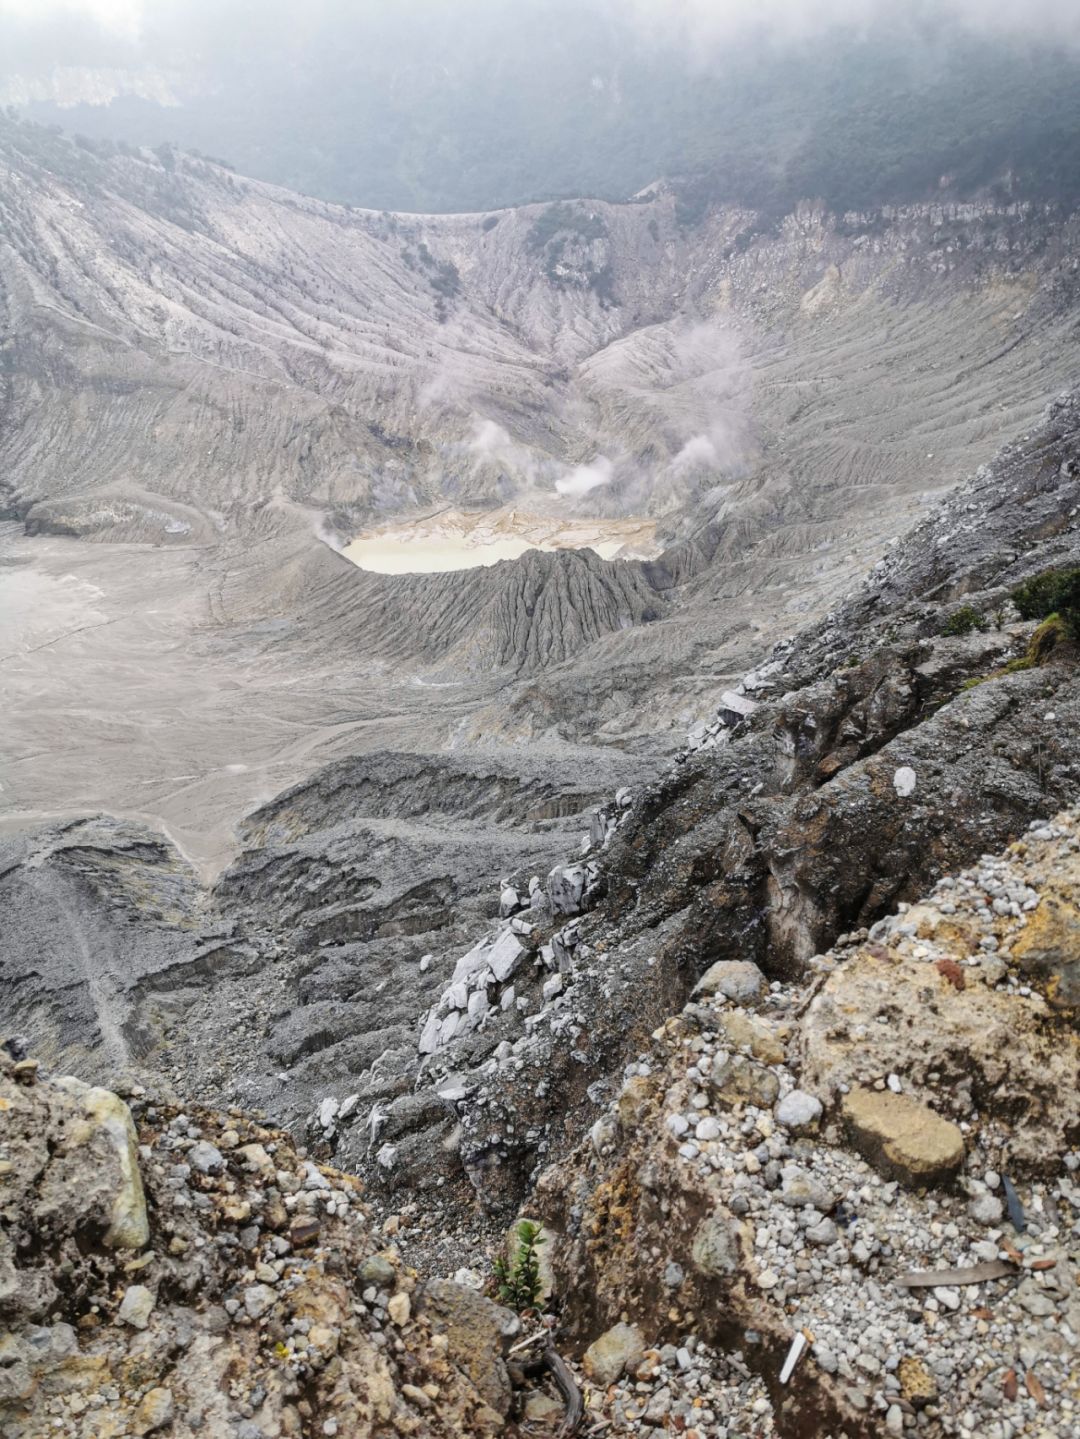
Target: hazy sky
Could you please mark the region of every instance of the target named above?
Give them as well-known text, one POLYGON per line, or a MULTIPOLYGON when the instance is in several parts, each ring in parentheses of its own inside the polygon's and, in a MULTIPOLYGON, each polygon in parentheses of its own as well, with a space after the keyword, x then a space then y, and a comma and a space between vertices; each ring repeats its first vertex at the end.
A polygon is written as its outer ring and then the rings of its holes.
MULTIPOLYGON (((992 30, 1045 39, 1080 39, 1080 0, 904 0, 898 5, 895 0, 591 0, 591 7, 631 17, 646 35, 682 39, 693 51, 706 51, 745 30, 769 31, 783 38, 797 38, 837 24, 867 27, 882 17, 893 22, 901 15, 948 16, 978 30, 992 30)), ((151 20, 166 21, 171 29, 183 26, 185 14, 205 14, 207 7, 198 0, 0 0, 0 16, 35 28, 62 19, 73 19, 81 30, 87 21, 125 42, 137 41, 151 20)), ((466 23, 478 6, 471 0, 329 0, 219 0, 212 8, 239 21, 247 11, 253 30, 294 13, 298 25, 314 12, 395 14, 418 5, 461 14, 466 23)), ((520 0, 504 0, 508 6, 520 0)))

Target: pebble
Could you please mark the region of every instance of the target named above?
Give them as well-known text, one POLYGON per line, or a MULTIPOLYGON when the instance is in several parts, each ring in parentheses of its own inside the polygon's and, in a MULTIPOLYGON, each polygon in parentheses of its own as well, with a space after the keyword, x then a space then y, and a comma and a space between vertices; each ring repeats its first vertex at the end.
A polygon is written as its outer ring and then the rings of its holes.
POLYGON ((203 1174, 218 1173, 225 1167, 225 1160, 219 1149, 205 1141, 199 1141, 187 1151, 187 1161, 193 1169, 203 1174))
POLYGON ((121 1321, 140 1330, 146 1328, 155 1305, 155 1297, 151 1290, 145 1286, 136 1284, 128 1287, 125 1292, 118 1311, 118 1316, 121 1321))

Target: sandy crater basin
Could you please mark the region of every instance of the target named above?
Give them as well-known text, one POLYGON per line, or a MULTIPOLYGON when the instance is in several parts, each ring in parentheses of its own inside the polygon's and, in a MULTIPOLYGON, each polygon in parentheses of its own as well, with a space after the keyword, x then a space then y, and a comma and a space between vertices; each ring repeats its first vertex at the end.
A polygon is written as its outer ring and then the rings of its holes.
POLYGON ((517 558, 530 549, 546 550, 590 548, 606 560, 652 558, 661 551, 655 537, 656 521, 638 518, 573 518, 532 514, 508 506, 476 515, 449 509, 424 518, 363 531, 344 548, 344 555, 362 569, 385 574, 428 573, 454 571, 492 565, 504 560, 517 558))

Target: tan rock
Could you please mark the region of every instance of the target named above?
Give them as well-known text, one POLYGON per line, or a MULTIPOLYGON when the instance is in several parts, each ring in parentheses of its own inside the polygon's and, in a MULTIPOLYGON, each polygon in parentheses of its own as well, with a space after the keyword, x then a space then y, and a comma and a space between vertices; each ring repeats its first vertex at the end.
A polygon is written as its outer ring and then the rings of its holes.
POLYGON ((902 1396, 916 1408, 936 1400, 938 1393, 937 1380, 921 1358, 909 1355, 900 1360, 897 1372, 902 1396))
POLYGON ((240 1146, 236 1151, 236 1156, 246 1168, 255 1172, 265 1179, 270 1180, 274 1177, 275 1169, 274 1161, 263 1146, 257 1142, 240 1146))
POLYGON ((598 1384, 605 1386, 613 1383, 624 1373, 635 1369, 641 1362, 645 1352, 645 1342, 641 1331, 635 1326, 620 1322, 604 1333, 587 1348, 582 1359, 582 1366, 586 1376, 598 1384))
MULTIPOLYGON (((935 965, 913 957, 883 960, 866 947, 850 956, 829 978, 804 1015, 793 1049, 802 1087, 824 1098, 843 1084, 854 1087, 870 1076, 901 1074, 906 1092, 936 1092, 946 1102, 953 1086, 968 1087, 980 1095, 979 1113, 1009 1124, 1011 1156, 1016 1164, 1040 1166, 1072 1147, 1070 1137, 1080 1125, 1080 1035, 1056 1025, 1053 1010, 1037 992, 1027 997, 971 981, 959 992, 938 973, 935 965), (887 1015, 889 1023, 877 1023, 878 1015, 887 1015)), ((965 977, 975 977, 980 971, 966 964, 967 953, 957 955, 965 977)))
POLYGON ((751 1103, 762 1109, 771 1108, 779 1095, 779 1082, 776 1075, 763 1064, 736 1053, 714 1063, 708 1077, 708 1082, 715 1098, 728 1104, 751 1103))
POLYGON ((149 1390, 140 1402, 133 1417, 131 1426, 133 1434, 140 1436, 147 1435, 171 1423, 174 1416, 174 1398, 170 1389, 162 1387, 156 1387, 149 1390))
MULTIPOLYGON (((1048 998, 1054 1007, 1071 1008, 1080 1007, 1080 907, 1064 895, 1051 891, 1045 894, 1029 917, 1027 924, 1012 945, 1012 959, 1027 973, 1047 981, 1048 998)), ((1080 894, 1080 882, 1076 892, 1080 894)))
POLYGON ((524 1408, 525 1418, 530 1421, 551 1425, 562 1418, 564 1411, 564 1405, 557 1400, 543 1392, 535 1392, 526 1399, 524 1408))
POLYGON ((842 1112, 854 1145, 871 1163, 890 1176, 906 1184, 923 1187, 950 1182, 965 1159, 963 1136, 959 1127, 908 1096, 857 1087, 843 1098, 842 1112))
POLYGON ((632 1132, 637 1126, 647 1109, 655 1088, 654 1082, 647 1076, 633 1075, 625 1082, 619 1095, 616 1106, 617 1119, 620 1126, 626 1133, 632 1132))
POLYGON ((109 1248, 140 1249, 149 1241, 149 1226, 138 1160, 138 1140, 128 1106, 116 1095, 102 1088, 88 1086, 73 1078, 62 1078, 53 1082, 77 1099, 82 1111, 82 1120, 71 1127, 66 1137, 66 1152, 86 1149, 88 1162, 92 1162, 91 1150, 107 1151, 116 1171, 109 1198, 109 1222, 103 1241, 109 1248))
POLYGON ((758 966, 749 961, 717 961, 699 979, 694 991, 695 995, 717 996, 742 1003, 755 999, 764 987, 764 977, 758 966))
POLYGON ((411 1303, 409 1295, 404 1293, 397 1293, 390 1298, 387 1305, 388 1314, 392 1322, 400 1327, 408 1322, 411 1311, 411 1303))
POLYGON ((768 1065, 781 1064, 786 1056, 786 1048, 772 1028, 762 1021, 742 1010, 736 1010, 729 1013, 721 1013, 718 1017, 718 1028, 733 1048, 748 1048, 754 1058, 768 1065))

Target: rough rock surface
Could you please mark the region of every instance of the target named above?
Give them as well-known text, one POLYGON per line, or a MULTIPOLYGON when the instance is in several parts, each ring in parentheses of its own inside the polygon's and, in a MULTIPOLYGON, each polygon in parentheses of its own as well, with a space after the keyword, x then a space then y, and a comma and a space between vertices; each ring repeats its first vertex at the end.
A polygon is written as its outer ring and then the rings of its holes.
MULTIPOLYGON (((911 902, 946 869, 971 864, 1074 795, 1080 779, 1080 687, 1075 646, 1064 645, 1039 666, 1007 670, 1004 661, 1023 657, 1034 625, 1009 616, 1009 587, 1047 568, 1080 563, 1080 404, 1066 397, 1049 408, 1041 428, 943 505, 933 524, 898 544, 845 608, 782 646, 743 682, 760 699, 754 713, 711 749, 688 749, 665 776, 642 791, 595 853, 600 872, 592 906, 569 926, 539 914, 535 956, 513 980, 513 998, 491 988, 494 1020, 439 1049, 423 1064, 421 1093, 388 1102, 395 1147, 389 1166, 365 1165, 376 1187, 468 1185, 487 1209, 512 1214, 551 1155, 598 1122, 596 1109, 614 1097, 613 1076, 634 1060, 650 1033, 685 1002, 704 973, 753 975, 755 965, 769 984, 803 978, 818 950, 911 902), (955 595, 986 617, 987 630, 964 636, 946 634, 955 595), (911 760, 920 782, 906 798, 892 784, 901 760, 911 760), (933 537, 963 529, 964 542, 942 547, 933 537), (553 967, 563 982, 544 993, 553 967), (435 1102, 452 1095, 453 1117, 435 1102)), ((1014 1091, 1016 1160, 1033 1170, 1045 1145, 1036 1124, 1051 1108, 1039 1098, 1072 1079, 1067 1046, 1048 1063, 1061 1022, 1034 1015, 1028 1068, 1014 1091)), ((771 1064, 790 1047, 794 1032, 763 1034, 748 1012, 722 1021, 731 1041, 708 1078, 716 1093, 773 1103, 771 1064)), ((882 993, 867 1023, 874 1041, 885 1045, 926 1027, 917 990, 902 1024, 887 1024, 890 962, 875 958, 872 945, 851 976, 879 973, 882 993)), ((997 888, 972 904, 988 911, 1002 935, 1018 922, 1006 877, 989 879, 997 888)), ((1001 996, 983 999, 969 993, 975 1058, 1001 996)), ((1048 1120, 1055 1147, 1072 1133, 1067 1102, 1048 1120)), ((969 1050, 966 1039, 942 1068, 960 1085, 969 1050)), ((950 986, 935 970, 930 1001, 950 986)), ((631 1116, 638 1100, 631 1090, 621 1106, 631 1116)))
MULTIPOLYGON (((1033 425, 1049 394, 1075 379, 1076 220, 1021 203, 934 203, 839 217, 806 205, 780 221, 726 208, 686 227, 666 190, 624 205, 589 200, 617 303, 606 303, 589 284, 560 284, 530 236, 552 211, 533 205, 498 216, 394 216, 324 204, 243 178, 199 156, 134 153, 103 159, 57 134, 0 118, 0 322, 6 335, 0 399, 0 599, 10 631, 1 678, 10 769, 3 800, 26 821, 106 812, 165 831, 205 874, 233 857, 233 824, 274 793, 345 753, 542 744, 561 765, 566 742, 666 756, 775 641, 828 610, 913 520, 1004 441, 1033 425), (658 526, 664 553, 646 564, 601 561, 591 553, 542 554, 456 575, 386 576, 362 573, 329 547, 361 528, 447 505, 540 507, 549 518, 635 514, 658 526), (612 464, 611 480, 576 500, 555 487, 601 457, 612 464)), ((567 232, 550 239, 565 259, 577 241, 567 232)))
MULTIPOLYGON (((657 1029, 628 1072, 622 1093, 588 1143, 540 1177, 530 1203, 563 1235, 554 1262, 562 1320, 582 1341, 619 1318, 662 1344, 691 1330, 708 1344, 739 1352, 766 1383, 779 1433, 866 1436, 903 1432, 999 1439, 1017 1435, 1069 1435, 1080 1417, 1080 1297, 1080 1205, 1075 1015, 1057 1014, 1050 1044, 1022 1016, 1034 1006, 1048 1017, 1045 992, 1036 995, 1011 951, 992 975, 978 973, 990 950, 970 947, 972 935, 992 940, 1003 919, 989 910, 936 937, 939 953, 906 968, 904 951, 921 945, 916 931, 944 894, 955 900, 964 876, 948 876, 931 896, 878 926, 887 981, 876 1009, 860 992, 867 940, 864 934, 816 959, 803 983, 773 983, 754 1019, 796 1041, 770 1071, 787 1096, 808 1089, 827 1105, 821 1136, 810 1139, 778 1126, 769 1108, 748 1098, 734 1109, 717 1103, 708 1081, 735 1003, 719 994, 698 998, 657 1029), (937 967, 944 953, 1016 1016, 991 1037, 1008 1084, 980 1088, 978 1055, 966 1088, 958 1065, 971 1033, 966 989, 942 981, 937 967), (1057 1050, 1059 1113, 1036 1118, 1018 1109, 1015 1096, 1057 1050), (874 1159, 896 1142, 904 1149, 878 1174, 859 1153, 865 1132, 874 1131, 874 1159), (929 982, 934 990, 920 1031, 899 1016, 929 982), (800 1334, 808 1345, 786 1386, 778 1383, 783 1360, 800 1334), (828 1013, 851 1031, 830 1048, 828 1013), (964 1118, 948 1122, 925 1108, 930 1101, 964 1118), (930 1177, 951 1178, 952 1188, 927 1190, 930 1177), (1041 1152, 1024 1147, 1027 1133, 1042 1135, 1041 1152)), ((1032 906, 1009 918, 1013 947, 1047 896, 1075 904, 1076 883, 1063 882, 1080 845, 1080 809, 1038 824, 1004 855, 981 858, 982 875, 1023 877, 1032 906)))
POLYGON ((962 1132, 957 1125, 936 1115, 934 1111, 904 1095, 887 1091, 879 1093, 857 1086, 842 1099, 842 1114, 853 1146, 888 1176, 916 1186, 946 1183, 954 1178, 962 1165, 965 1151, 962 1132))
POLYGON ((425 1289, 397 1251, 370 1228, 353 1179, 301 1159, 289 1138, 237 1113, 226 1116, 133 1098, 140 1145, 134 1170, 117 1152, 117 1130, 125 1139, 133 1121, 117 1096, 0 1061, 0 1316, 6 1326, 0 1384, 0 1435, 22 1439, 61 1433, 87 1439, 156 1432, 178 1436, 401 1435, 493 1435, 503 1430, 512 1397, 502 1355, 519 1327, 517 1317, 478 1295, 444 1284, 425 1289), (225 1159, 212 1173, 192 1164, 193 1153, 212 1141, 225 1159))

